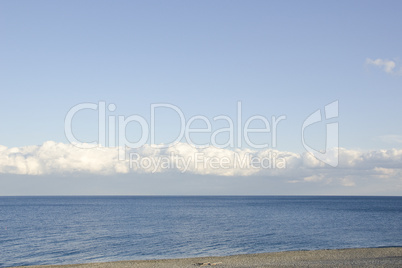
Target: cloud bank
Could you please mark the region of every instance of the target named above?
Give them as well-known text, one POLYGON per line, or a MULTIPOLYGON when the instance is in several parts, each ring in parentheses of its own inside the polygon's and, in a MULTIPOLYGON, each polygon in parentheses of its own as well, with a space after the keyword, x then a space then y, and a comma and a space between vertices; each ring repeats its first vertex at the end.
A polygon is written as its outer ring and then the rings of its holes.
POLYGON ((364 152, 339 148, 339 166, 335 168, 329 166, 318 160, 308 153, 301 154, 270 149, 261 151, 246 149, 231 150, 212 147, 198 149, 186 143, 179 143, 165 148, 147 145, 137 149, 128 149, 125 161, 118 159, 118 148, 99 147, 95 148, 85 148, 85 145, 77 146, 49 141, 39 146, 32 146, 8 148, 0 145, 0 174, 41 175, 64 174, 93 174, 107 176, 122 174, 131 174, 135 176, 143 174, 183 173, 200 175, 229 176, 257 176, 281 178, 289 183, 336 183, 347 187, 356 186, 356 180, 366 179, 387 180, 393 180, 402 184, 402 150, 393 149, 364 152))

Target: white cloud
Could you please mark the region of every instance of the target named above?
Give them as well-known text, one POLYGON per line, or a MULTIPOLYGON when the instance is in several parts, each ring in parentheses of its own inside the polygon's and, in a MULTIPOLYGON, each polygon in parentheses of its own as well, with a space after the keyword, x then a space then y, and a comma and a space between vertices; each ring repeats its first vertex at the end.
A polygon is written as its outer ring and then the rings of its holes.
POLYGON ((352 178, 350 176, 346 176, 346 177, 340 179, 340 184, 347 187, 352 187, 356 185, 352 178))
POLYGON ((386 73, 392 74, 396 74, 401 75, 402 73, 402 69, 401 67, 398 71, 394 69, 396 68, 396 62, 391 60, 382 59, 378 59, 372 60, 374 59, 367 58, 366 60, 366 64, 369 65, 373 65, 383 69, 386 73))
POLYGON ((315 175, 309 176, 304 178, 304 181, 309 182, 318 182, 323 180, 324 179, 324 175, 320 174, 319 175, 315 175))
POLYGON ((379 167, 375 167, 374 170, 374 171, 378 173, 378 177, 381 178, 386 179, 388 178, 397 176, 398 177, 402 177, 402 169, 386 168, 379 167))
POLYGON ((82 172, 100 174, 109 174, 119 172, 127 172, 128 170, 125 164, 117 161, 117 150, 112 148, 81 149, 72 145, 49 141, 40 146, 36 146, 16 147, 8 149, 3 146, 0 150, 0 173, 13 174, 19 174, 36 175, 60 173, 68 172, 71 173, 78 173, 82 172))
POLYGON ((65 174, 98 174, 107 176, 121 174, 143 174, 179 172, 189 174, 226 176, 258 176, 278 178, 290 183, 298 183, 340 185, 350 187, 358 185, 358 181, 369 179, 398 181, 402 182, 402 150, 393 149, 364 152, 339 148, 339 165, 336 169, 317 160, 309 153, 301 154, 270 149, 262 151, 256 151, 248 149, 238 149, 232 150, 210 147, 199 149, 185 143, 180 143, 164 148, 160 146, 144 146, 138 149, 131 149, 127 153, 132 155, 130 168, 130 158, 123 160, 118 160, 118 148, 79 148, 73 145, 49 141, 40 146, 32 146, 8 148, 0 145, 0 173, 5 174, 40 175, 65 174))

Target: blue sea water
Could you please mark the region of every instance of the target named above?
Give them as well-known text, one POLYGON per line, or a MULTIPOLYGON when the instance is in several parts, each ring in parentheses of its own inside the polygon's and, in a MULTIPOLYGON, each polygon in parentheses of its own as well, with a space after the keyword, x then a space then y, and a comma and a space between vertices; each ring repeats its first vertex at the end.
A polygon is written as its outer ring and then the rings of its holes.
POLYGON ((214 255, 219 256, 235 254, 300 250, 371 247, 402 246, 402 197, 347 197, 267 196, 149 197, 115 196, 97 197, 0 197, 0 267, 23 265, 65 264, 141 259, 171 258, 214 255))

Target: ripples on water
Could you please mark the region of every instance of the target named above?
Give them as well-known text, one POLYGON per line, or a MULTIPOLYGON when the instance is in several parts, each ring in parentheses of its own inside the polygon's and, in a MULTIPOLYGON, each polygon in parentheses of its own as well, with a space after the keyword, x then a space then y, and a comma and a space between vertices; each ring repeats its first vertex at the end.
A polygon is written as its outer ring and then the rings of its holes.
POLYGON ((23 265, 63 264, 140 259, 170 258, 215 255, 226 255, 293 250, 330 249, 336 248, 402 246, 402 197, 396 197, 220 197, 121 197, 0 197, 0 267, 23 265))

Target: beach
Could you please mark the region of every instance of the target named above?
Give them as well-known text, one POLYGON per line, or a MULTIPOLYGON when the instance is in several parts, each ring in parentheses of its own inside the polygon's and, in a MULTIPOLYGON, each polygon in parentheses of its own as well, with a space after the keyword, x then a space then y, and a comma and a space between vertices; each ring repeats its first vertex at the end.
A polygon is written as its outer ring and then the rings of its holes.
POLYGON ((117 268, 134 267, 143 268, 174 267, 178 268, 185 267, 207 267, 211 266, 218 267, 294 267, 392 267, 402 267, 402 247, 391 247, 387 248, 369 248, 349 249, 327 250, 297 251, 293 251, 270 253, 249 254, 219 257, 203 257, 176 259, 148 260, 119 261, 115 262, 95 263, 67 265, 56 265, 28 266, 34 268, 44 267, 48 268, 52 267, 69 268, 77 267, 82 268, 117 268))

